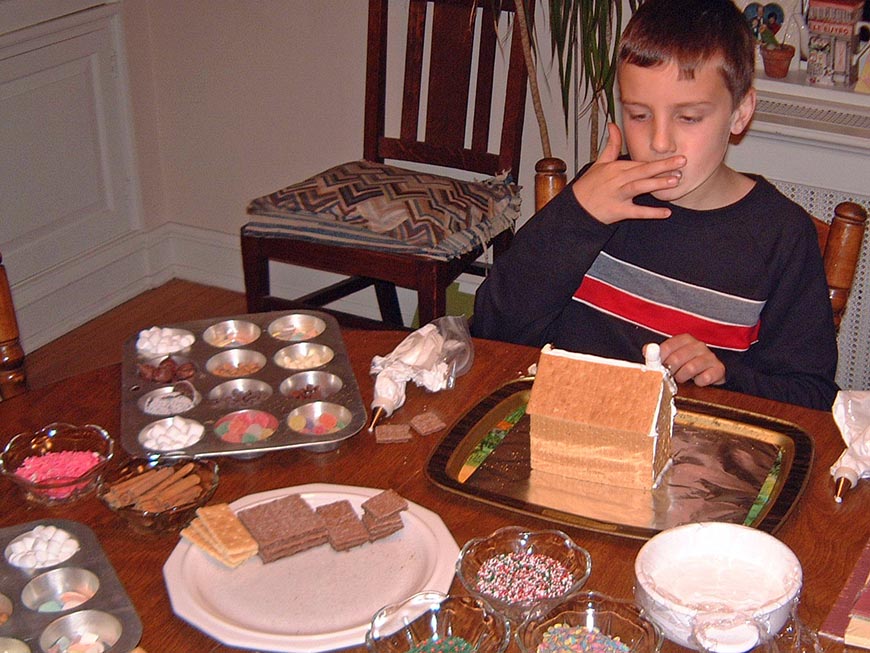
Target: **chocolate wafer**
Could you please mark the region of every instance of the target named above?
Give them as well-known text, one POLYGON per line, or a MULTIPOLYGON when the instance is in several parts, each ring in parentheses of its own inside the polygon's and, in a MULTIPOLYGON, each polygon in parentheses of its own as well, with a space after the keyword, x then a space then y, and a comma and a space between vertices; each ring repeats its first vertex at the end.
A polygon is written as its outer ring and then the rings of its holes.
POLYGON ((331 546, 337 551, 341 551, 349 549, 369 541, 369 533, 357 514, 348 500, 342 500, 327 504, 316 507, 316 512, 324 517, 331 546))
POLYGON ((432 412, 424 412, 413 417, 410 421, 410 425, 420 436, 426 436, 444 429, 446 425, 436 413, 432 412))
POLYGON ((371 513, 363 513, 362 521, 368 533, 370 541, 374 541, 386 537, 402 529, 404 525, 400 515, 398 512, 394 514, 380 519, 372 517, 371 513))
POLYGON ((399 512, 408 508, 407 501, 392 489, 387 489, 372 497, 363 502, 361 506, 365 512, 371 515, 375 519, 380 519, 391 516, 399 512))
POLYGON ((375 430, 376 442, 380 444, 387 443, 397 443, 408 442, 413 438, 409 424, 387 424, 385 425, 378 425, 375 430))
POLYGON ((323 517, 319 515, 297 494, 290 495, 240 511, 239 517, 258 544, 260 558, 267 563, 294 554, 324 543, 328 541, 328 533, 323 517))

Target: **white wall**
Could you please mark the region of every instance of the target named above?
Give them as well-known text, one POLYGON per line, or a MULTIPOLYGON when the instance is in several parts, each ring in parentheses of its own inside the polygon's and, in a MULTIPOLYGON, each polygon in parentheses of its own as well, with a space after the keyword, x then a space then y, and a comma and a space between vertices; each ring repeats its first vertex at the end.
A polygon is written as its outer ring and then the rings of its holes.
MULTIPOLYGON (((105 169, 93 165, 92 176, 104 176, 113 192, 106 204, 120 214, 106 228, 89 222, 75 232, 80 248, 65 258, 19 255, 30 242, 0 223, 0 245, 6 260, 25 351, 30 351, 137 294, 177 277, 243 291, 239 237, 248 201, 339 162, 361 157, 367 20, 367 3, 363 0, 120 0, 82 11, 97 0, 41 3, 36 16, 29 0, 0 0, 0 34, 11 55, 44 45, 42 35, 68 23, 77 26, 99 16, 112 43, 103 63, 107 82, 96 86, 87 108, 97 123, 101 122, 101 98, 110 98, 117 108, 112 126, 117 145, 106 147, 98 131, 88 145, 104 152, 105 169)), ((568 138, 564 132, 555 71, 545 61, 542 85, 554 155, 568 159, 568 138)), ((524 219, 533 212, 533 165, 542 155, 537 126, 529 100, 519 182, 525 189, 524 219)), ((280 265, 272 274, 279 294, 295 297, 333 279, 328 274, 280 265)), ((30 230, 34 211, 46 224, 69 223, 65 197, 55 196, 49 175, 45 187, 29 197, 54 197, 57 211, 40 212, 35 204, 13 213, 16 223, 30 230)), ((338 307, 372 317, 378 314, 373 294, 361 293, 338 307)), ((52 104, 66 139, 75 142, 77 131, 63 102, 52 104)), ((414 313, 416 297, 408 291, 399 294, 406 320, 414 313)), ((15 84, 17 59, 8 58, 3 79, 15 84)), ((50 171, 25 169, 7 159, 27 178, 45 178, 50 171)), ((473 293, 478 279, 471 277, 463 289, 473 293)), ((546 17, 538 15, 538 25, 546 25, 546 17)))

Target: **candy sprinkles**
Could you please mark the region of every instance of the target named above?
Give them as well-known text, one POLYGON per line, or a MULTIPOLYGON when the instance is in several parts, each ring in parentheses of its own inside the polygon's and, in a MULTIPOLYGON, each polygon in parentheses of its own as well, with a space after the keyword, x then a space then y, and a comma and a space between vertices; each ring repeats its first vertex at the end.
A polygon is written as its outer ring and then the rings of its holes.
POLYGON ((626 653, 630 652, 630 647, 620 641, 603 634, 597 629, 590 629, 580 626, 570 626, 562 624, 557 624, 548 629, 544 634, 542 640, 537 649, 536 653, 626 653))
POLYGON ((506 553, 493 556, 484 562, 477 573, 477 587, 479 591, 507 603, 517 603, 557 597, 567 592, 574 583, 574 576, 565 566, 555 559, 544 554, 506 553))
POLYGON ((451 636, 433 641, 426 642, 415 647, 409 650, 408 653, 474 653, 477 648, 461 637, 455 636, 451 636))

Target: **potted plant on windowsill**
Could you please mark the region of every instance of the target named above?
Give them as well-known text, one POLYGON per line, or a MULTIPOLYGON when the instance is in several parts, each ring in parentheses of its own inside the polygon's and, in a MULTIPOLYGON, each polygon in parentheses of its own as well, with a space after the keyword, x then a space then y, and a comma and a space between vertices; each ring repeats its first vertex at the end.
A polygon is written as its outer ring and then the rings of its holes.
POLYGON ((782 78, 786 77, 793 57, 795 53, 795 47, 788 44, 780 43, 770 30, 765 29, 760 32, 761 43, 759 49, 765 74, 769 77, 774 78, 782 78))

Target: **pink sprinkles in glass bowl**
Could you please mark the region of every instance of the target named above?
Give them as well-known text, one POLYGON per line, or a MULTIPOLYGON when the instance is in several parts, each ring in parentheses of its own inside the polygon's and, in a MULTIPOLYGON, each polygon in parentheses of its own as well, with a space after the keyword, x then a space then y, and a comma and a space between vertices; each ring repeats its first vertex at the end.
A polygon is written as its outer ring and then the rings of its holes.
POLYGON ((112 458, 114 445, 113 440, 103 428, 91 424, 80 426, 62 423, 52 423, 34 432, 21 433, 12 438, 0 454, 0 471, 24 490, 28 499, 47 505, 66 503, 83 497, 93 491, 99 483, 103 472, 112 458))
POLYGON ((495 555, 484 562, 477 572, 477 587, 480 592, 503 601, 513 603, 531 601, 562 596, 569 591, 574 583, 574 576, 562 563, 548 555, 522 552, 518 553, 509 552, 495 555))
MULTIPOLYGON (((61 451, 45 453, 41 455, 27 457, 15 471, 14 475, 36 484, 55 481, 68 481, 75 480, 83 476, 103 460, 102 456, 94 451, 61 451)), ((47 495, 53 498, 65 498, 71 494, 77 489, 77 485, 72 485, 52 490, 46 490, 47 495)))

